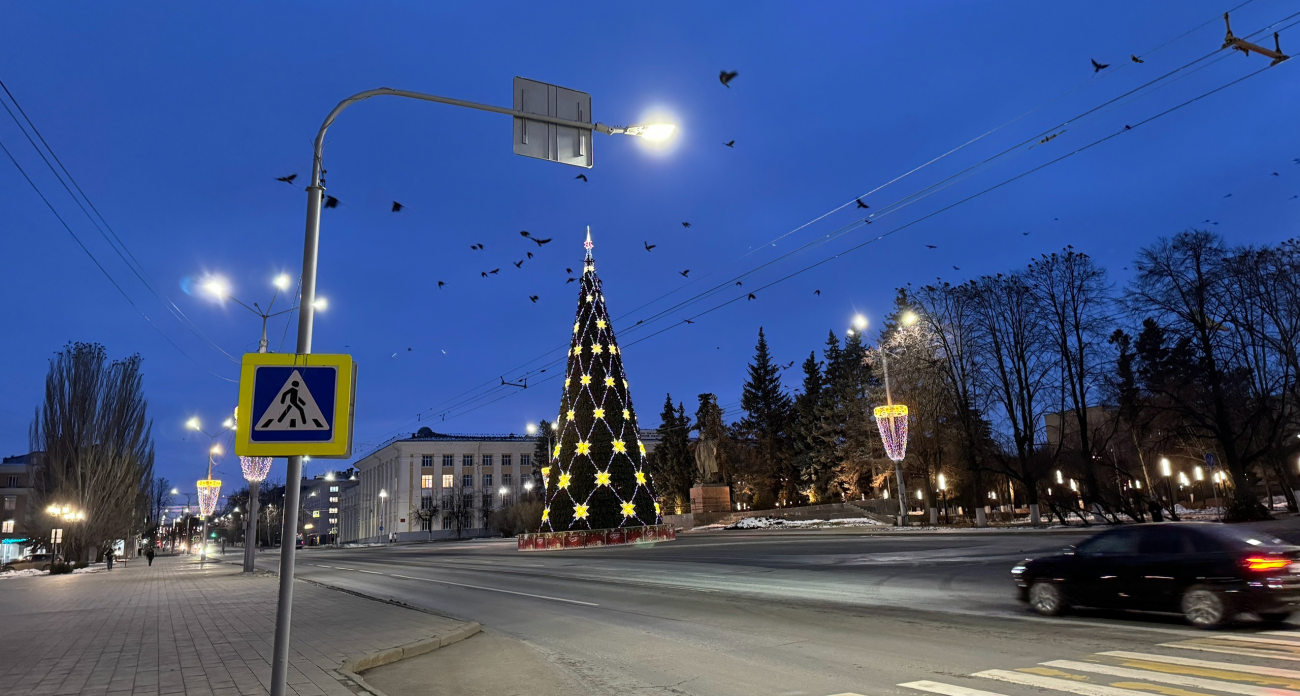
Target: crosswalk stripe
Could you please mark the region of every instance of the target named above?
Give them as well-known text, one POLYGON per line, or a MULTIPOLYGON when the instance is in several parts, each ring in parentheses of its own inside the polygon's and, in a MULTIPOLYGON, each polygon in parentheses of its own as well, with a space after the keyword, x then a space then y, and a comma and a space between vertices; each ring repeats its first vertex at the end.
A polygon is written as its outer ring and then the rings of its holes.
POLYGON ((1125 651, 1105 651, 1097 654, 1105 656, 1154 662, 1191 667, 1232 671, 1241 673, 1292 679, 1300 679, 1300 670, 1295 670, 1198 659, 1125 651))
POLYGON ((900 684, 898 686, 946 696, 1003 696, 1002 694, 965 687, 931 681, 924 680, 900 684))
POLYGON ((987 670, 976 673, 972 676, 1009 682, 1022 685, 1049 689, 1071 693, 1081 696, 1151 696, 1148 692, 1088 683, 1005 670, 987 670))
POLYGON ((1294 637, 1300 638, 1300 631, 1288 630, 1275 630, 1271 631, 1266 631, 1262 633, 1269 635, 1289 636, 1294 637))
POLYGON ((1300 661, 1300 655, 1289 655, 1274 651, 1203 644, 1190 641, 1181 641, 1159 644, 1160 647, 1168 647, 1224 654, 1265 658, 1289 661, 1300 661))
POLYGON ((1228 634, 1225 634, 1214 638, 1235 641, 1286 646, 1300 648, 1300 642, 1275 638, 1265 638, 1257 636, 1228 634))
POLYGON ((1058 660, 1040 663, 1045 666, 1147 681, 1239 694, 1243 696, 1300 696, 1300 691, 1278 688, 1263 687, 1205 678, 1108 665, 1067 660, 1058 660))

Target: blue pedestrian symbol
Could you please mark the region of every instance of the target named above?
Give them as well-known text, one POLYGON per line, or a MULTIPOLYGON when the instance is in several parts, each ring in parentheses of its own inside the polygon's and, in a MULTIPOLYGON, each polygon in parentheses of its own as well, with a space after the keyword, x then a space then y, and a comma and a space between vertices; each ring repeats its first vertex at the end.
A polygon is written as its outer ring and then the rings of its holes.
POLYGON ((258 366, 255 373, 252 413, 258 415, 250 433, 250 442, 331 442, 335 433, 330 418, 334 412, 338 374, 335 366, 258 366))

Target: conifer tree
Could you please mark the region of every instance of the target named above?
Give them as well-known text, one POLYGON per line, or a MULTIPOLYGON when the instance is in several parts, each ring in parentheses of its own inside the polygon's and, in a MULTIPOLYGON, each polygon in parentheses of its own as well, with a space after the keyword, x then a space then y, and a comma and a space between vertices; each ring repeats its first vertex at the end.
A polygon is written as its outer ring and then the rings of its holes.
POLYGON ((667 395, 661 417, 661 438, 650 461, 650 467, 661 496, 668 508, 678 507, 685 509, 689 502, 690 490, 696 479, 696 468, 689 444, 689 432, 691 424, 682 404, 673 405, 671 395, 667 395))
POLYGON ((786 438, 792 410, 792 401, 781 384, 780 369, 772 360, 763 330, 760 328, 755 356, 748 369, 749 376, 742 390, 741 407, 747 414, 740 424, 743 430, 755 440, 759 468, 758 475, 766 480, 766 484, 773 496, 784 492, 788 503, 798 496, 798 475, 792 470, 786 438))
POLYGON ((556 421, 560 427, 549 465, 543 468, 546 490, 542 532, 623 528, 660 524, 660 508, 652 481, 645 467, 645 447, 641 442, 622 361, 592 255, 593 245, 588 231, 584 265, 560 411, 556 421))

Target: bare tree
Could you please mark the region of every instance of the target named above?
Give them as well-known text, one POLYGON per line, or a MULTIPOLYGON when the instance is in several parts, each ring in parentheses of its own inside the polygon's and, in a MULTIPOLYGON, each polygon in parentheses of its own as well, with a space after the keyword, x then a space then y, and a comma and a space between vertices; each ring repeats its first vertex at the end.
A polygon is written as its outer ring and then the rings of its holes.
POLYGON ((31 448, 43 453, 32 471, 33 488, 32 527, 47 546, 54 520, 43 513, 48 505, 67 505, 84 514, 84 519, 60 523, 68 558, 83 558, 93 550, 97 558, 115 540, 126 539, 138 531, 149 506, 148 492, 153 473, 154 453, 138 355, 110 362, 102 345, 72 342, 55 356, 46 379, 44 402, 37 410, 30 432, 31 448))

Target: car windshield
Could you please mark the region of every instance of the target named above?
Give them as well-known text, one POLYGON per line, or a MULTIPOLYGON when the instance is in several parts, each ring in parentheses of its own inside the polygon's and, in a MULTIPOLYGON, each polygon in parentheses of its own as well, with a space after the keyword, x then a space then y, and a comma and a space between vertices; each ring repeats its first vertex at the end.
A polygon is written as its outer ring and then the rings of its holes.
POLYGON ((1110 555, 1131 554, 1137 552, 1137 536, 1132 529, 1126 529, 1102 533, 1083 542, 1078 547, 1079 554, 1092 556, 1101 555, 1110 555))
POLYGON ((1227 542, 1235 548, 1253 548, 1284 547, 1289 545, 1284 541, 1270 534, 1249 528, 1213 525, 1206 525, 1203 529, 1213 535, 1227 542))

